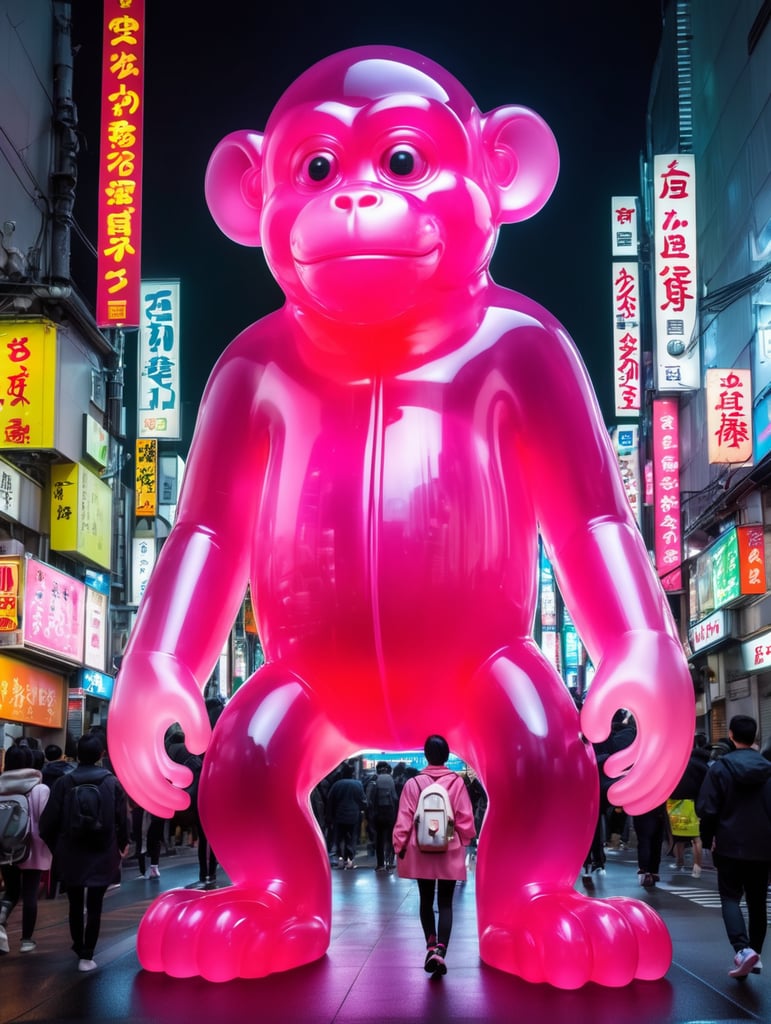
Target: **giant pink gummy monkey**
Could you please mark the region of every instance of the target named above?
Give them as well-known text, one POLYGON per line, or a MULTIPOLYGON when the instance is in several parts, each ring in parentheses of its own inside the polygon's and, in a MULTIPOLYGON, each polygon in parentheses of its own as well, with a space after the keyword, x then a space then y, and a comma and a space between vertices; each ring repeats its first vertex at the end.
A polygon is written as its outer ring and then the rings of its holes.
POLYGON ((547 201, 558 175, 558 152, 550 129, 529 109, 508 105, 483 115, 453 76, 415 52, 366 46, 336 54, 312 67, 285 91, 263 133, 236 131, 216 146, 206 177, 207 202, 222 231, 239 243, 261 247, 287 302, 236 337, 216 364, 203 398, 174 526, 149 581, 119 674, 109 718, 110 756, 129 793, 151 812, 167 815, 186 806, 189 772, 164 753, 164 731, 178 720, 193 751, 207 750, 199 798, 204 827, 233 886, 211 891, 171 891, 154 900, 140 926, 137 951, 145 969, 220 981, 284 971, 324 956, 330 938, 331 890, 328 857, 308 803, 312 786, 357 748, 411 749, 437 731, 478 771, 489 794, 489 812, 479 845, 476 883, 480 957, 503 971, 568 989, 593 981, 610 987, 663 976, 672 960, 669 933, 649 906, 631 899, 588 899, 573 888, 597 821, 598 777, 590 744, 606 737, 614 710, 628 707, 638 721, 637 741, 608 767, 616 781, 611 798, 634 813, 664 802, 687 762, 695 720, 691 678, 669 609, 632 516, 586 370, 566 331, 545 309, 492 281, 488 269, 499 225, 533 216, 547 201), (596 672, 580 721, 569 693, 533 640, 538 528, 596 672), (211 736, 202 694, 250 581, 267 662, 232 697, 211 736))

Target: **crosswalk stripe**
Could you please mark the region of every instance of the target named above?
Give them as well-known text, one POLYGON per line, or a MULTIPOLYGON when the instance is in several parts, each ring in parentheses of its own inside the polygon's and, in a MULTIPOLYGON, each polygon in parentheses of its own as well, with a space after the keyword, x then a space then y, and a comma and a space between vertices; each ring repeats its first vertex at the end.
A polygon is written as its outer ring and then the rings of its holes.
POLYGON ((721 905, 719 896, 714 890, 672 886, 667 888, 666 891, 704 907, 715 909, 720 909, 721 905))

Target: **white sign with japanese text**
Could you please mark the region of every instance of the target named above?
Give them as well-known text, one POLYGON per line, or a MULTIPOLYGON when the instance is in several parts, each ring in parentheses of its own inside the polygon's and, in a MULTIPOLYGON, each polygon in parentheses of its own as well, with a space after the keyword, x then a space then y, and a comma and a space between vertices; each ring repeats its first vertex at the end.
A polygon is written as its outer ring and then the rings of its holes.
POLYGON ((637 263, 613 263, 612 269, 615 409, 616 416, 639 417, 641 400, 641 342, 640 319, 640 292, 637 263))
POLYGON ((654 156, 653 175, 654 213, 655 325, 656 383, 658 392, 679 392, 699 389, 701 385, 699 340, 698 335, 698 294, 696 238, 695 160, 692 153, 654 156))
POLYGON ((624 196, 622 197, 612 197, 612 256, 624 258, 638 258, 638 198, 634 196, 624 196))
POLYGON ((138 371, 137 438, 181 439, 180 344, 180 281, 141 281, 138 371))
POLYGON ((736 463, 741 464, 751 462, 753 448, 752 425, 752 399, 751 372, 747 369, 707 369, 706 374, 706 388, 708 447, 708 459, 710 464, 736 463))

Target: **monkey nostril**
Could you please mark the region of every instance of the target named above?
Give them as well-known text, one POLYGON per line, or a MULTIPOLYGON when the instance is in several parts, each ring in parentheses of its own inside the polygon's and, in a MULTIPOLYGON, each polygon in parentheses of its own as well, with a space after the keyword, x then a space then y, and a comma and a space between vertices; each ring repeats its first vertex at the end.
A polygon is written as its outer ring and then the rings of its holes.
POLYGON ((358 192, 354 193, 341 193, 335 196, 333 202, 336 208, 343 211, 350 211, 356 208, 365 208, 372 207, 378 204, 378 197, 376 193, 372 192, 358 192))

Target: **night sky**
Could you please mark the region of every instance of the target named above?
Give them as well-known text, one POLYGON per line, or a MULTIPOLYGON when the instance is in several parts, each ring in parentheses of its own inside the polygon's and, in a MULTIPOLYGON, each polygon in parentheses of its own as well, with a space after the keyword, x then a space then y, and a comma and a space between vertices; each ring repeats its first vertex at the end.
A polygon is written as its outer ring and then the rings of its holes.
MULTIPOLYGON (((646 105, 661 29, 661 0, 572 0, 380 3, 233 0, 204 4, 190 0, 146 0, 144 197, 142 252, 143 278, 181 278, 183 368, 183 455, 189 441, 201 392, 217 356, 237 332, 282 304, 283 296, 267 270, 260 250, 240 247, 219 233, 207 210, 202 189, 207 161, 219 138, 236 129, 262 130, 272 107, 286 87, 313 62, 352 45, 389 44, 413 49, 440 63, 461 80, 483 111, 511 102, 532 107, 551 125, 561 152, 561 174, 553 195, 542 212, 523 224, 503 226, 492 265, 494 280, 538 300, 560 319, 577 342, 593 380, 606 418, 613 416, 611 360, 610 197, 639 193, 639 158, 644 146, 646 105)), ((73 85, 82 134, 75 218, 95 247, 99 125, 102 5, 100 0, 73 0, 73 44, 78 47, 73 85)), ((97 265, 75 238, 73 245, 73 275, 87 298, 92 299, 97 265)), ((128 359, 127 399, 137 391, 128 359)))

